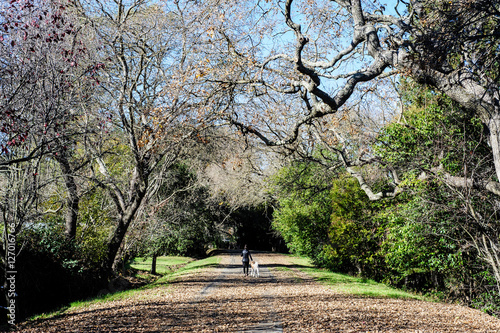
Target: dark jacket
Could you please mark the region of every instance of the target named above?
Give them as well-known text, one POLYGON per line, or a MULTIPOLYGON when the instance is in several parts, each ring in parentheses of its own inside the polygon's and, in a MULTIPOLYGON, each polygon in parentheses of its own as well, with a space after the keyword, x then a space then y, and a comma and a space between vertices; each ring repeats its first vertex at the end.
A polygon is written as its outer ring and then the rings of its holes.
POLYGON ((252 259, 253 261, 253 259, 250 253, 247 249, 244 249, 241 255, 242 257, 242 261, 245 262, 249 262, 249 257, 251 261, 252 259))

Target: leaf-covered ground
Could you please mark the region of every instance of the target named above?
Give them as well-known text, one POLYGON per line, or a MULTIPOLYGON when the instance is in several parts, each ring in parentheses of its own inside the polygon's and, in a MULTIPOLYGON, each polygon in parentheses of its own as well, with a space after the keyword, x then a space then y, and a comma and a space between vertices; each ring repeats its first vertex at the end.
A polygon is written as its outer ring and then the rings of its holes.
POLYGON ((401 300, 378 298, 346 296, 315 282, 307 275, 297 270, 288 257, 274 254, 255 254, 255 258, 261 263, 261 278, 244 277, 241 270, 239 256, 223 255, 220 267, 207 269, 185 275, 166 285, 137 293, 127 299, 96 304, 76 309, 53 318, 19 325, 19 332, 500 332, 500 321, 479 311, 460 306, 411 300, 401 300))

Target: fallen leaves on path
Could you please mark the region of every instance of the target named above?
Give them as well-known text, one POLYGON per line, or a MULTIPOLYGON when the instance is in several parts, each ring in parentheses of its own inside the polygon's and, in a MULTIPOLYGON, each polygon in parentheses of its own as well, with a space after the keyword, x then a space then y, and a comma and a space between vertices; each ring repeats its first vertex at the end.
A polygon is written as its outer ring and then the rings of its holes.
POLYGON ((241 271, 239 259, 225 254, 219 268, 206 269, 180 278, 171 284, 139 293, 128 299, 97 304, 77 309, 48 320, 21 324, 18 332, 239 332, 243 331, 276 332, 280 331, 287 332, 500 332, 500 321, 479 311, 460 306, 411 300, 401 300, 348 296, 336 292, 315 282, 307 275, 294 269, 287 257, 275 254, 254 254, 261 266, 261 278, 244 277, 241 271), (268 272, 267 267, 288 266, 287 270, 271 270, 272 276, 268 272))

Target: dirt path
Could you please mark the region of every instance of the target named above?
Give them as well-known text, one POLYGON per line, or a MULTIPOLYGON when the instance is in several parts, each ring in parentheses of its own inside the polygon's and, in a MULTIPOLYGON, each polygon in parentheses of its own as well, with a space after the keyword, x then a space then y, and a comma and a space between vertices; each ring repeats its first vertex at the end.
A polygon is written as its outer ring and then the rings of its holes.
POLYGON ((81 308, 49 320, 24 325, 19 332, 500 332, 500 321, 478 311, 459 306, 424 302, 412 300, 400 300, 347 296, 335 292, 315 282, 306 275, 295 269, 286 256, 271 254, 254 254, 261 266, 261 278, 243 277, 239 256, 223 255, 219 267, 184 276, 169 285, 142 292, 129 299, 93 305, 87 308, 81 308), (277 267, 286 267, 289 269, 274 269, 277 267))

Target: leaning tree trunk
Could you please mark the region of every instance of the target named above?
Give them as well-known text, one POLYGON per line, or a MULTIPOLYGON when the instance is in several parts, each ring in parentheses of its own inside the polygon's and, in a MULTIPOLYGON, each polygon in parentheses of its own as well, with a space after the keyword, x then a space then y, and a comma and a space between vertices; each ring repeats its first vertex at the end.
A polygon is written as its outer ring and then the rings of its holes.
POLYGON ((129 227, 133 220, 142 202, 146 195, 147 187, 147 177, 143 177, 146 173, 143 169, 141 173, 138 169, 143 166, 142 163, 137 163, 138 165, 134 169, 129 185, 128 195, 126 197, 117 185, 115 180, 111 177, 104 162, 101 157, 96 154, 96 160, 99 165, 99 170, 108 182, 108 189, 118 211, 118 220, 112 236, 108 242, 107 247, 107 254, 102 266, 106 275, 110 277, 115 273, 118 267, 120 260, 116 258, 129 227))
POLYGON ((107 275, 112 276, 115 269, 117 265, 115 262, 115 258, 119 250, 128 228, 129 224, 121 218, 120 219, 114 231, 112 236, 107 245, 107 252, 106 259, 104 265, 104 269, 107 275))
POLYGON ((111 276, 117 269, 119 265, 119 260, 116 258, 123 241, 127 232, 128 228, 130 224, 134 217, 129 217, 127 218, 120 218, 120 219, 115 229, 112 237, 108 243, 107 250, 107 254, 105 264, 105 270, 107 274, 111 276))
POLYGON ((136 213, 140 206, 145 196, 145 191, 141 191, 137 190, 133 199, 131 202, 121 214, 117 225, 110 240, 108 242, 106 259, 104 263, 104 268, 106 273, 110 276, 116 271, 118 267, 120 262, 120 258, 117 258, 117 255, 130 225, 134 218, 136 213))

